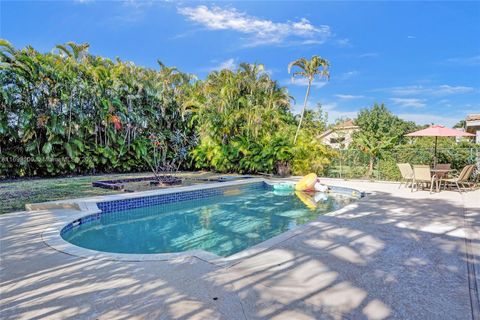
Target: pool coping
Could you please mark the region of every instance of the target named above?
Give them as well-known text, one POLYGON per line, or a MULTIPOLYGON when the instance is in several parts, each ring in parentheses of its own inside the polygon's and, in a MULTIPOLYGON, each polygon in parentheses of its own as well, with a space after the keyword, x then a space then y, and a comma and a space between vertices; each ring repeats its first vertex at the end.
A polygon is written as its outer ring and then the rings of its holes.
MULTIPOLYGON (((74 256, 88 259, 133 262, 150 261, 170 261, 194 257, 219 266, 230 266, 235 264, 240 260, 254 255, 269 249, 299 234, 316 225, 320 216, 315 220, 287 231, 227 257, 222 257, 210 252, 199 249, 172 253, 139 254, 113 253, 94 250, 77 246, 63 239, 61 235, 62 229, 67 225, 77 220, 90 215, 100 213, 97 203, 119 200, 124 200, 182 192, 194 191, 264 182, 272 186, 273 182, 263 178, 250 178, 250 179, 204 184, 197 185, 131 193, 72 199, 27 205, 27 211, 44 210, 53 211, 56 221, 41 233, 42 241, 54 250, 74 256)), ((350 210, 356 206, 356 202, 362 200, 365 195, 354 202, 334 211, 329 212, 323 215, 334 216, 350 210)), ((345 188, 363 195, 361 191, 351 188, 345 188)), ((281 179, 285 182, 296 179, 281 179)))

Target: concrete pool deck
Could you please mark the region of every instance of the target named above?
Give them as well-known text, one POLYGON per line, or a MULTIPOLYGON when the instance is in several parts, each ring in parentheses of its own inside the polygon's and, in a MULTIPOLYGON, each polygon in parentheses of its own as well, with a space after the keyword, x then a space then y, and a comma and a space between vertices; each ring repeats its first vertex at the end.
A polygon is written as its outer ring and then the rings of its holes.
POLYGON ((480 319, 478 289, 480 282, 480 190, 465 193, 445 192, 431 194, 427 191, 412 192, 396 184, 333 180, 324 180, 329 184, 354 188, 368 192, 367 199, 359 201, 342 213, 322 216, 307 229, 267 250, 241 260, 229 267, 220 267, 195 257, 166 261, 150 261, 132 262, 86 259, 59 252, 43 244, 41 233, 55 220, 56 210, 11 213, 0 216, 1 257, 0 282, 1 292, 0 319, 278 319, 480 319))

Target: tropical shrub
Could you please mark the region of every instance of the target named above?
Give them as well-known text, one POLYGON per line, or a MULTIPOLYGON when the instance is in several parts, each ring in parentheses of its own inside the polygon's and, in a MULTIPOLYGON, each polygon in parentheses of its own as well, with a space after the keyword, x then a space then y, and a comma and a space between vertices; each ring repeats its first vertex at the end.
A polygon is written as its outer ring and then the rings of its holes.
POLYGON ((289 109, 290 105, 290 98, 284 88, 279 87, 264 70, 264 66, 257 64, 241 64, 237 70, 233 71, 226 69, 210 73, 206 79, 197 83, 198 91, 191 102, 195 111, 194 121, 199 143, 191 152, 193 163, 196 168, 213 170, 221 172, 248 172, 253 173, 262 172, 269 173, 274 171, 278 162, 288 162, 291 158, 291 143, 288 133, 292 132, 292 125, 295 121, 289 109))
MULTIPOLYGON (((192 116, 183 106, 191 86, 192 76, 166 66, 159 62, 159 70, 138 67, 131 63, 88 55, 88 45, 69 43, 57 46, 54 52, 43 54, 30 47, 19 50, 15 49, 6 40, 0 40, 0 101, 1 105, 0 120, 0 150, 2 157, 0 164, 0 175, 9 176, 54 175, 72 173, 141 171, 148 168, 148 162, 151 158, 151 144, 149 138, 151 134, 162 136, 170 142, 180 136, 187 140, 194 136, 190 125, 192 116)), ((167 155, 170 159, 180 153, 183 157, 182 165, 188 152, 185 147, 179 148, 176 143, 167 143, 167 155)))
POLYGON ((294 175, 304 175, 312 172, 321 175, 330 163, 332 158, 338 156, 338 152, 322 144, 316 137, 306 133, 300 133, 296 144, 293 148, 293 154, 292 167, 294 175))
POLYGON ((89 45, 70 43, 56 46, 52 52, 43 54, 30 47, 17 49, 5 40, 0 40, 0 154, 0 176, 40 176, 105 172, 122 172, 152 170, 156 173, 166 168, 173 170, 193 168, 213 170, 221 172, 269 173, 289 170, 293 167, 296 172, 308 170, 320 171, 325 161, 326 149, 313 144, 307 137, 325 126, 323 122, 317 121, 318 113, 306 113, 304 140, 299 146, 293 147, 293 138, 298 121, 289 109, 291 96, 268 75, 261 64, 241 64, 236 71, 224 70, 211 72, 204 81, 198 81, 192 76, 160 63, 157 70, 137 66, 132 63, 95 56, 88 53, 89 45), (313 161, 307 165, 307 160, 300 161, 300 157, 306 157, 309 149, 318 151, 307 156, 313 161))
MULTIPOLYGON (((303 116, 295 117, 291 110, 291 98, 285 88, 278 85, 260 64, 241 64, 237 69, 213 71, 203 81, 158 61, 158 69, 144 68, 119 59, 113 60, 88 54, 89 45, 70 43, 56 46, 52 52, 42 54, 29 46, 18 50, 5 40, 0 40, 0 177, 30 176, 141 171, 152 169, 157 173, 166 168, 172 170, 196 168, 221 172, 303 174, 311 172, 346 177, 376 176, 389 179, 398 177, 395 162, 431 163, 433 142, 430 138, 405 139, 404 134, 418 128, 415 124, 401 120, 382 105, 376 105, 359 113, 356 123, 361 129, 361 133, 356 134, 348 156, 325 146, 315 137, 326 128, 326 115, 320 108, 316 111, 304 110, 301 130, 297 130, 303 116), (296 145, 294 141, 296 130, 299 134, 296 145)), ((448 162, 458 169, 468 162, 474 161, 476 154, 470 146, 455 143, 454 139, 439 139, 438 162, 448 162)), ((314 69, 327 76, 325 65, 323 69, 314 69)))

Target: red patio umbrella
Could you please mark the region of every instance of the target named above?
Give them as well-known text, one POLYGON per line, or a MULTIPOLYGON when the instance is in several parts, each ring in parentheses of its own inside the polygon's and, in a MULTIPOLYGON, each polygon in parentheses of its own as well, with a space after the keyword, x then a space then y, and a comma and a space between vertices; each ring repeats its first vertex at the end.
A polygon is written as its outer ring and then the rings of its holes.
POLYGON ((435 137, 434 161, 434 165, 436 165, 437 151, 437 141, 438 137, 461 137, 459 136, 467 137, 471 137, 476 135, 462 131, 450 128, 445 127, 440 125, 431 125, 430 127, 421 130, 406 134, 406 136, 413 137, 423 136, 425 137, 429 136, 430 137, 435 137))

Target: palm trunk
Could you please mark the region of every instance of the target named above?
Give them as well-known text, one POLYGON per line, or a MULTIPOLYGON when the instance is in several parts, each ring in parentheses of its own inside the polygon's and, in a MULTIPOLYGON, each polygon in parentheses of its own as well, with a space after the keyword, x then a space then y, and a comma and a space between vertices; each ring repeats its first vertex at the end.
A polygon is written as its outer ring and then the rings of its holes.
POLYGON ((369 160, 369 165, 367 175, 368 178, 372 178, 371 177, 373 173, 374 165, 374 161, 375 159, 372 155, 369 160))
POLYGON ((67 140, 68 142, 70 141, 71 133, 72 116, 72 111, 71 100, 69 103, 69 119, 68 123, 69 121, 68 130, 68 136, 67 140))
POLYGON ((312 78, 309 78, 309 80, 306 94, 305 96, 303 108, 301 113, 301 117, 296 132, 294 139, 294 144, 295 146, 298 137, 302 122, 303 122, 304 114, 307 104, 310 90, 312 81, 312 78))

